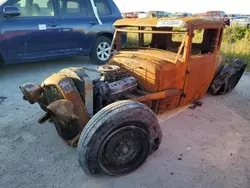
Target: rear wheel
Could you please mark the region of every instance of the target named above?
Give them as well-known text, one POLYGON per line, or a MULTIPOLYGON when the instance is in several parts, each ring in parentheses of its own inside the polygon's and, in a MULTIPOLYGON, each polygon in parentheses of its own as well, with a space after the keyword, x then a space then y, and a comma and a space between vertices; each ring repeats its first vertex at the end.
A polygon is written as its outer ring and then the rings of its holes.
POLYGON ((77 153, 78 151, 78 160, 82 168, 86 174, 91 175, 102 171, 111 175, 122 175, 133 171, 143 164, 149 155, 159 148, 162 136, 158 121, 154 113, 146 106, 140 103, 132 101, 120 101, 107 106, 97 113, 89 122, 84 129, 79 139, 77 153))
POLYGON ((95 42, 92 48, 92 50, 90 56, 90 57, 94 63, 99 64, 105 64, 107 62, 111 55, 111 40, 109 38, 102 36, 98 36, 100 37, 97 37, 95 42))
POLYGON ((234 62, 227 66, 223 67, 219 74, 216 76, 212 83, 210 87, 209 92, 214 95, 221 95, 229 92, 233 90, 236 86, 240 80, 247 66, 247 64, 243 61, 239 59, 238 59, 234 61, 234 62))

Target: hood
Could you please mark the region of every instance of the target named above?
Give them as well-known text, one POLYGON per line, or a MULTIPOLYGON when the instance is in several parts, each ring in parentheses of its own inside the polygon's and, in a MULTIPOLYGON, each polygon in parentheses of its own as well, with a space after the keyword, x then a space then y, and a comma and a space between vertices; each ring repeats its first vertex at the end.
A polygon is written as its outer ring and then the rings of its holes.
MULTIPOLYGON (((123 51, 117 54, 110 59, 108 64, 111 64, 120 66, 122 71, 129 74, 129 75, 134 76, 145 91, 152 92, 156 92, 160 90, 160 84, 164 78, 164 75, 175 70, 177 71, 179 66, 184 64, 178 63, 176 64, 172 62, 167 60, 166 56, 168 56, 168 52, 166 54, 165 52, 153 53, 153 51, 149 50, 131 50, 129 51, 123 51)), ((172 54, 170 51, 169 53, 172 54)))
POLYGON ((118 58, 118 56, 121 61, 120 57, 128 58, 136 60, 136 59, 138 60, 142 59, 146 61, 149 61, 157 65, 161 65, 163 63, 168 63, 175 64, 183 60, 180 57, 176 63, 176 60, 177 54, 169 51, 153 49, 143 48, 141 49, 135 49, 123 50, 117 53, 114 57, 114 58, 118 58))

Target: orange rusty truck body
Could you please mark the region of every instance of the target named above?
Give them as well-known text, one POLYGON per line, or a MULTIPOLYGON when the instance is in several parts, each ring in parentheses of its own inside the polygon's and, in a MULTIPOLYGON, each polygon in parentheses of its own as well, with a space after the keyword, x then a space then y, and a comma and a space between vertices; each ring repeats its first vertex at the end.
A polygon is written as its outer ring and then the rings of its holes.
POLYGON ((117 53, 109 62, 109 64, 115 64, 126 69, 131 70, 132 75, 136 77, 139 83, 145 91, 152 93, 159 92, 166 92, 171 88, 171 96, 160 98, 157 100, 153 110, 156 113, 161 113, 177 106, 193 102, 201 98, 206 94, 211 83, 219 67, 223 66, 222 56, 219 54, 224 26, 223 22, 205 19, 189 18, 185 18, 176 20, 174 19, 138 19, 120 20, 115 23, 116 28, 115 37, 119 39, 123 33, 135 33, 139 35, 139 47, 135 49, 123 49, 120 40, 115 40, 117 53), (198 44, 192 41, 196 30, 203 30, 203 40, 198 44), (152 47, 144 46, 143 35, 149 33, 152 35, 151 43, 152 47), (183 35, 181 42, 174 42, 172 39, 172 34, 179 35, 183 35), (180 29, 178 30, 173 30, 172 24, 180 29), (164 22, 168 26, 164 28, 164 22), (136 30, 132 27, 140 28, 136 30), (158 49, 153 47, 158 45, 158 49), (130 29, 124 29, 125 26, 130 29))
POLYGON ((160 114, 177 107, 189 104, 201 105, 200 99, 209 92, 215 95, 223 94, 231 91, 236 85, 246 69, 246 63, 238 59, 228 65, 224 65, 224 60, 220 53, 224 25, 222 21, 214 20, 210 18, 189 17, 178 19, 173 18, 149 19, 126 19, 118 20, 114 25, 116 29, 112 43, 112 56, 106 65, 98 66, 96 71, 100 73, 99 78, 92 80, 88 76, 86 68, 72 68, 64 69, 46 78, 41 85, 27 83, 20 87, 24 95, 24 99, 32 104, 37 102, 46 113, 38 122, 43 123, 48 120, 52 120, 60 137, 68 144, 77 147, 79 163, 86 174, 91 175, 102 171, 112 175, 121 175, 132 171, 139 167, 147 158, 151 154, 159 148, 162 138, 162 132, 155 114, 160 114), (124 45, 122 38, 127 35, 127 40, 124 45))

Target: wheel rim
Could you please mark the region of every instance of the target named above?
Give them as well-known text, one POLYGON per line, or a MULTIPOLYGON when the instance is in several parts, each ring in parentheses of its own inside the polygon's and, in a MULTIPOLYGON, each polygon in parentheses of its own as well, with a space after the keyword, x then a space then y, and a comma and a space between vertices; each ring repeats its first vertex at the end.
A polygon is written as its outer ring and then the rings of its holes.
POLYGON ((123 127, 115 131, 108 136, 104 141, 99 149, 98 158, 99 163, 102 169, 106 172, 113 175, 117 175, 127 173, 132 171, 139 167, 146 159, 148 156, 150 149, 149 137, 146 131, 136 126, 129 126, 123 127))
POLYGON ((102 61, 107 61, 109 59, 111 52, 111 45, 107 42, 102 42, 98 45, 97 50, 97 57, 102 61))

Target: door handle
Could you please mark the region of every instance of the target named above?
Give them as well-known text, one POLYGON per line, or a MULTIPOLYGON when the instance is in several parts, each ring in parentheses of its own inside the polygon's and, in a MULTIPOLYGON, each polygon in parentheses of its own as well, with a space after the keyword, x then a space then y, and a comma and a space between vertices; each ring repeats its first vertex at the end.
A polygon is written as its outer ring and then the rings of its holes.
POLYGON ((58 26, 57 25, 55 22, 51 22, 50 21, 49 26, 54 27, 58 26))

